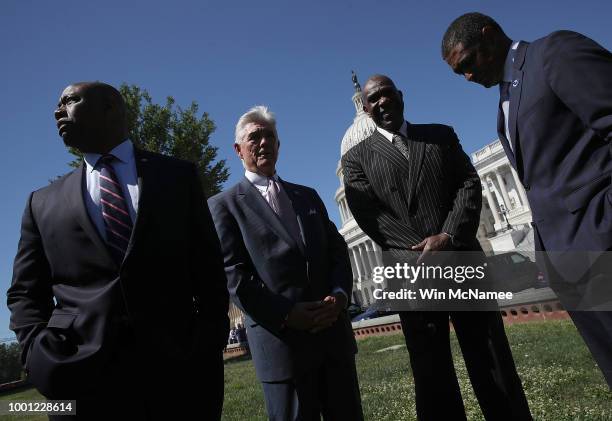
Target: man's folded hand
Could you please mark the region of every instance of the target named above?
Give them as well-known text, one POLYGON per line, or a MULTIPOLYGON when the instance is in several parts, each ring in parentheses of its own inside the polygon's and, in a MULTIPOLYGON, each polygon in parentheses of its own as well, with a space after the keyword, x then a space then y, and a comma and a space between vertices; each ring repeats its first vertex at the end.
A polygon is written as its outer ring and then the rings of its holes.
POLYGON ((318 313, 319 310, 326 306, 322 301, 312 301, 310 302, 299 302, 295 304, 289 313, 285 322, 285 325, 291 328, 301 330, 311 330, 315 325, 315 317, 318 313))

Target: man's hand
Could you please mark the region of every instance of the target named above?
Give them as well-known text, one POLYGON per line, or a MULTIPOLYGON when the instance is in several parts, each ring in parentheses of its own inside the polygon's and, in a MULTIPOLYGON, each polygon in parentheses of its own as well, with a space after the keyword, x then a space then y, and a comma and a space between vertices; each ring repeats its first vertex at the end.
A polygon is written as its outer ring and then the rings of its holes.
POLYGON ((310 302, 299 302, 295 304, 289 313, 285 322, 285 325, 292 328, 300 330, 312 330, 315 326, 315 317, 322 308, 328 305, 321 301, 314 301, 310 302))
POLYGON ((317 310, 314 318, 315 326, 309 331, 312 333, 316 333, 331 326, 337 320, 339 315, 347 307, 347 299, 345 295, 341 293, 336 293, 325 297, 323 300, 323 306, 317 310))
POLYGON ((423 251, 417 260, 417 264, 419 264, 430 254, 434 254, 435 252, 445 250, 449 244, 450 238, 449 234, 445 233, 442 233, 432 236, 426 238, 418 244, 412 247, 411 249, 417 251, 423 251))

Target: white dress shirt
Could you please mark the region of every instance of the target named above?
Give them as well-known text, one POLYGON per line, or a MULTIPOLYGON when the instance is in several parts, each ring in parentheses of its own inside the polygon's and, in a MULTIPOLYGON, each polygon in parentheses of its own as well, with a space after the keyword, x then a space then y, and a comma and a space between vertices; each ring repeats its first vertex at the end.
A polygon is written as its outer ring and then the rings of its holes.
MULTIPOLYGON (((252 172, 248 170, 245 170, 245 176, 257 189, 264 198, 269 203, 268 197, 269 177, 261 175, 257 173, 252 172)), ((275 173, 272 178, 274 181, 278 182, 280 177, 275 173)), ((278 183, 281 189, 283 189, 282 183, 278 183)))
MULTIPOLYGON (((135 221, 138 208, 139 192, 137 181, 137 174, 134 153, 134 146, 130 140, 126 140, 108 152, 117 158, 111 164, 116 174, 123 193, 132 223, 136 222, 135 221)), ((87 211, 91 219, 102 238, 106 239, 106 230, 101 208, 100 203, 100 171, 98 162, 102 155, 94 153, 86 153, 84 156, 86 176, 86 184, 83 185, 83 193, 87 211)))
MULTIPOLYGON (((391 142, 393 141, 393 137, 395 134, 388 131, 378 126, 377 125, 377 130, 388 140, 391 142)), ((402 125, 399 130, 399 132, 403 137, 407 138, 407 123, 404 119, 404 121, 402 125)))

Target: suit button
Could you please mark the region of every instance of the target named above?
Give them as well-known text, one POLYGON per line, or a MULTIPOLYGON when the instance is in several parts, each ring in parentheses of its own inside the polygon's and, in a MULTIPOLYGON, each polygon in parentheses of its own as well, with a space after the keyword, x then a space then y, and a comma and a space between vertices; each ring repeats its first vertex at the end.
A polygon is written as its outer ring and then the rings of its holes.
POLYGON ((527 192, 528 191, 530 190, 530 186, 528 184, 524 184, 524 188, 527 192))

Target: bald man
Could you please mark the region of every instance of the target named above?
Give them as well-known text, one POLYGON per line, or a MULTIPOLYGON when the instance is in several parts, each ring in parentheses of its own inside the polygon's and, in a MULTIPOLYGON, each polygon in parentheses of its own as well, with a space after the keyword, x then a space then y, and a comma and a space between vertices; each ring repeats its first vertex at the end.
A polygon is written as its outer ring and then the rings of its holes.
MULTIPOLYGON (((363 107, 378 127, 371 135, 346 153, 342 158, 346 198, 352 213, 360 228, 384 250, 383 261, 412 262, 436 251, 453 251, 459 265, 472 264, 470 260, 482 250, 476 238, 482 199, 479 177, 451 127, 438 124, 411 124, 404 119, 404 98, 391 79, 383 75, 374 75, 364 84, 363 107)), ((499 311, 401 311, 400 317, 414 378, 418 420, 465 420, 466 416, 452 357, 449 336, 449 317, 453 324, 474 390, 485 418, 489 420, 530 420, 531 416, 513 360, 499 311)))
POLYGON ((59 134, 67 146, 76 148, 85 155, 80 167, 29 196, 23 218, 12 283, 7 295, 12 327, 22 347, 22 360, 31 383, 47 398, 76 400, 76 419, 90 420, 120 418, 134 420, 171 419, 198 402, 196 413, 206 419, 219 419, 223 400, 223 376, 222 353, 228 329, 228 296, 219 243, 194 164, 137 149, 127 137, 125 104, 116 88, 98 82, 70 84, 62 93, 55 114, 59 134), (206 394, 192 385, 193 378, 208 385, 206 394))

